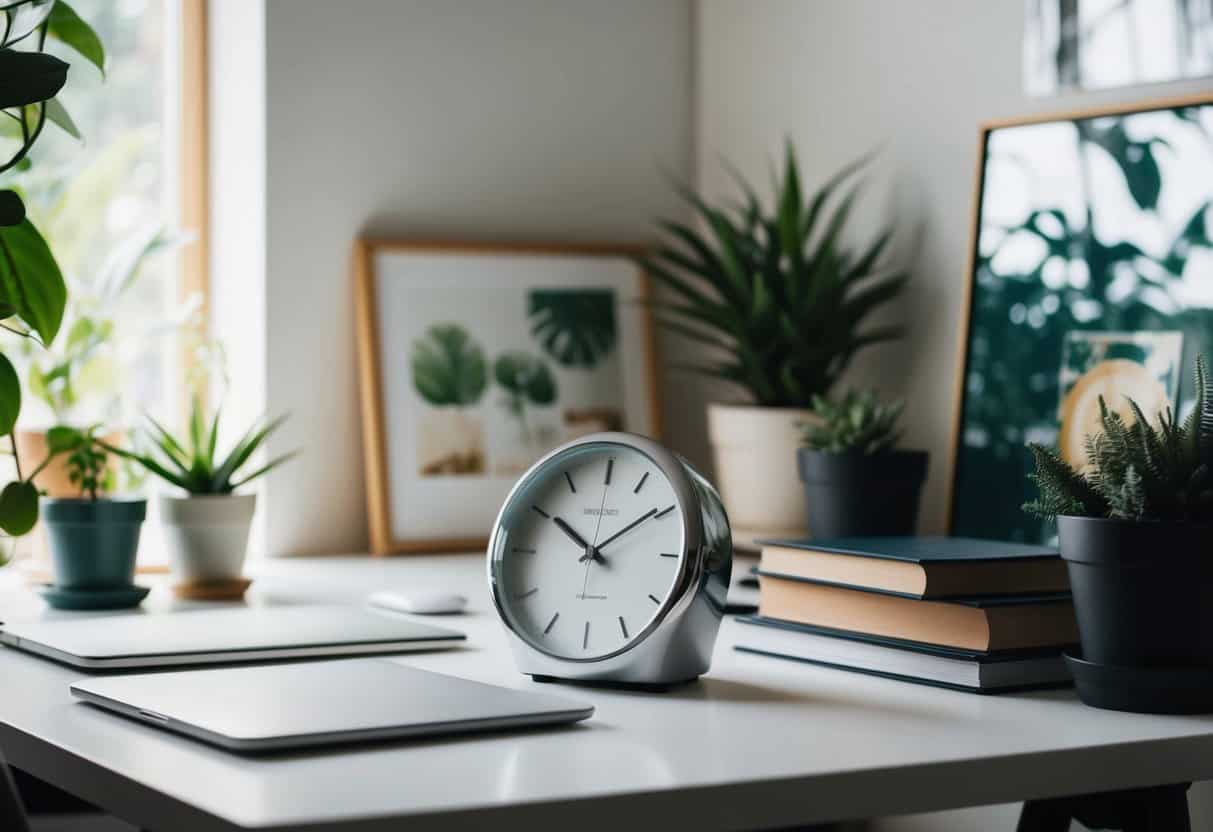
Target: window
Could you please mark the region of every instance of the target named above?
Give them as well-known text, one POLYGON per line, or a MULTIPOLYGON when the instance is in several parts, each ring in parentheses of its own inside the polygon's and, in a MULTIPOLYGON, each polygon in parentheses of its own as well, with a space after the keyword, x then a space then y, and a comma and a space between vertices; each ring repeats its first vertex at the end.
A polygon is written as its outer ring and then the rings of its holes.
MULTIPOLYGON (((73 9, 96 29, 107 51, 107 75, 72 55, 69 82, 60 97, 84 139, 79 141, 56 127, 46 128, 20 181, 31 215, 50 243, 69 284, 69 301, 62 332, 49 350, 31 346, 25 356, 27 393, 22 422, 37 429, 56 423, 133 426, 145 410, 176 423, 184 403, 182 361, 199 328, 205 293, 204 271, 193 268, 203 241, 183 220, 183 174, 186 164, 196 164, 197 143, 185 141, 183 116, 190 111, 193 130, 201 131, 197 107, 186 108, 185 83, 199 71, 182 60, 201 61, 201 0, 72 0, 73 9)), ((191 199, 203 177, 191 169, 191 199)), ((63 48, 48 41, 48 52, 63 48)))

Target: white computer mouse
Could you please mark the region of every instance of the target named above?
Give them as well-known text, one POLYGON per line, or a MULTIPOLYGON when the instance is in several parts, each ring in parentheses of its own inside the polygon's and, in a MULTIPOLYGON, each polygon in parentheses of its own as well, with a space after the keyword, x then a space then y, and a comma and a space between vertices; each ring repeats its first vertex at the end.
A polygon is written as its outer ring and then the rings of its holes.
POLYGON ((425 615, 452 614, 462 612, 467 604, 467 597, 453 593, 435 590, 420 589, 415 591, 381 591, 371 594, 368 598, 368 603, 373 606, 391 611, 425 615))

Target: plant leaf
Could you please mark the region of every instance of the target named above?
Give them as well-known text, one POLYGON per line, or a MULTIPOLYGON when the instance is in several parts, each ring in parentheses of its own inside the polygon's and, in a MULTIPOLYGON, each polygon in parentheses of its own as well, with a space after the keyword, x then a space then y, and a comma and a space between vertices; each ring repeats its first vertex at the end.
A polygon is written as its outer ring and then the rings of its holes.
MULTIPOLYGON (((20 197, 15 191, 9 190, 0 191, 0 226, 12 226, 20 224, 25 218, 26 214, 25 206, 20 197)), ((0 314, 0 318, 6 317, 0 314)))
POLYGON ((70 5, 62 0, 57 0, 48 18, 48 33, 74 50, 93 64, 104 76, 106 56, 103 43, 90 25, 81 18, 70 5))
POLYGON ((15 481, 7 484, 0 493, 0 529, 10 536, 19 537, 29 532, 37 522, 39 493, 33 483, 26 481, 15 481))
POLYGON ((0 304, 10 305, 17 315, 49 345, 54 340, 62 321, 67 295, 66 287, 58 265, 44 239, 27 218, 16 226, 0 227, 0 304))
POLYGON ((82 136, 77 126, 57 96, 46 102, 46 118, 77 140, 82 140, 82 136))
POLYGON ((4 354, 0 352, 0 437, 12 433, 21 407, 21 389, 19 376, 12 364, 4 354))
POLYGON ((29 52, 10 49, 0 49, 0 109, 11 109, 43 102, 53 98, 62 88, 66 82, 69 65, 56 57, 40 52, 29 52))

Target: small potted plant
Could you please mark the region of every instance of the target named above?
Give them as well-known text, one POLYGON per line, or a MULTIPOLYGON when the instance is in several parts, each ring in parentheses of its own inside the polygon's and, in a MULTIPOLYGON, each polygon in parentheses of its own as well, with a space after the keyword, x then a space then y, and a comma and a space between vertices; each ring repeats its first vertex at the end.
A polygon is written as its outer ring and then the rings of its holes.
POLYGON ((802 532, 804 520, 794 451, 799 441, 799 424, 812 418, 809 408, 814 395, 826 395, 859 350, 900 335, 896 325, 866 325, 870 313, 898 295, 908 275, 901 269, 888 267, 884 256, 893 232, 882 229, 871 244, 856 250, 842 240, 860 184, 851 185, 840 198, 836 194, 866 164, 866 158, 846 166, 813 194, 803 194, 795 155, 789 142, 773 211, 764 207, 753 189, 738 177, 742 199, 711 206, 687 187, 680 190, 701 223, 661 222, 668 239, 639 264, 666 291, 653 303, 664 329, 710 348, 706 361, 686 368, 722 380, 745 394, 745 400, 708 405, 708 431, 714 454, 716 479, 737 536, 793 536, 802 532))
POLYGON ((881 403, 872 390, 850 391, 837 402, 814 396, 812 412, 816 419, 803 425, 803 447, 798 451, 799 474, 804 485, 809 533, 815 538, 892 535, 911 535, 915 532, 921 488, 928 467, 928 452, 896 449, 901 433, 897 426, 904 408, 904 401, 881 403))
POLYGON ((48 433, 49 459, 65 454, 69 480, 79 489, 79 496, 70 498, 43 498, 41 509, 51 555, 54 584, 44 591, 43 596, 52 606, 69 609, 121 608, 137 605, 149 591, 133 584, 141 528, 146 512, 146 501, 142 499, 115 499, 101 496, 111 475, 105 444, 97 437, 98 425, 81 430, 64 427, 52 428, 48 433))
POLYGON ((147 434, 154 449, 149 454, 111 446, 112 451, 137 463, 149 472, 183 491, 184 495, 160 494, 156 503, 163 528, 170 565, 177 586, 202 590, 206 587, 240 583, 257 495, 235 493, 242 487, 287 461, 298 452, 288 453, 271 460, 251 471, 244 470, 267 437, 283 424, 286 416, 252 425, 225 456, 217 455, 221 407, 208 419, 197 397, 193 399, 187 435, 178 439, 149 415, 147 434))
POLYGON ((1086 464, 1079 471, 1067 464, 1056 450, 1030 443, 1040 495, 1024 509, 1044 519, 1056 518, 1061 554, 1068 567, 1083 655, 1067 657, 1081 698, 1095 706, 1142 712, 1213 712, 1213 402, 1203 358, 1197 357, 1195 375, 1196 405, 1181 424, 1167 408, 1153 425, 1131 399, 1132 422, 1110 409, 1100 397, 1101 431, 1086 439, 1086 464))

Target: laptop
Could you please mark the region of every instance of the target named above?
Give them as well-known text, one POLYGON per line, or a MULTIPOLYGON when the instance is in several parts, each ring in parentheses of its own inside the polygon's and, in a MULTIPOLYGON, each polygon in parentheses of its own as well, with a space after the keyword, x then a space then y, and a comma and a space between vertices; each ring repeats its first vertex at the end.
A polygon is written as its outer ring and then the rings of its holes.
POLYGON ((7 623, 0 630, 0 643, 89 671, 377 654, 440 649, 458 645, 466 638, 459 632, 353 606, 270 606, 181 611, 170 614, 138 614, 60 618, 7 623))
POLYGON ((71 693, 86 703, 233 751, 250 753, 347 743, 563 724, 587 719, 594 707, 560 698, 476 682, 422 670, 382 657, 272 665, 219 668, 90 678, 71 685, 71 693))

